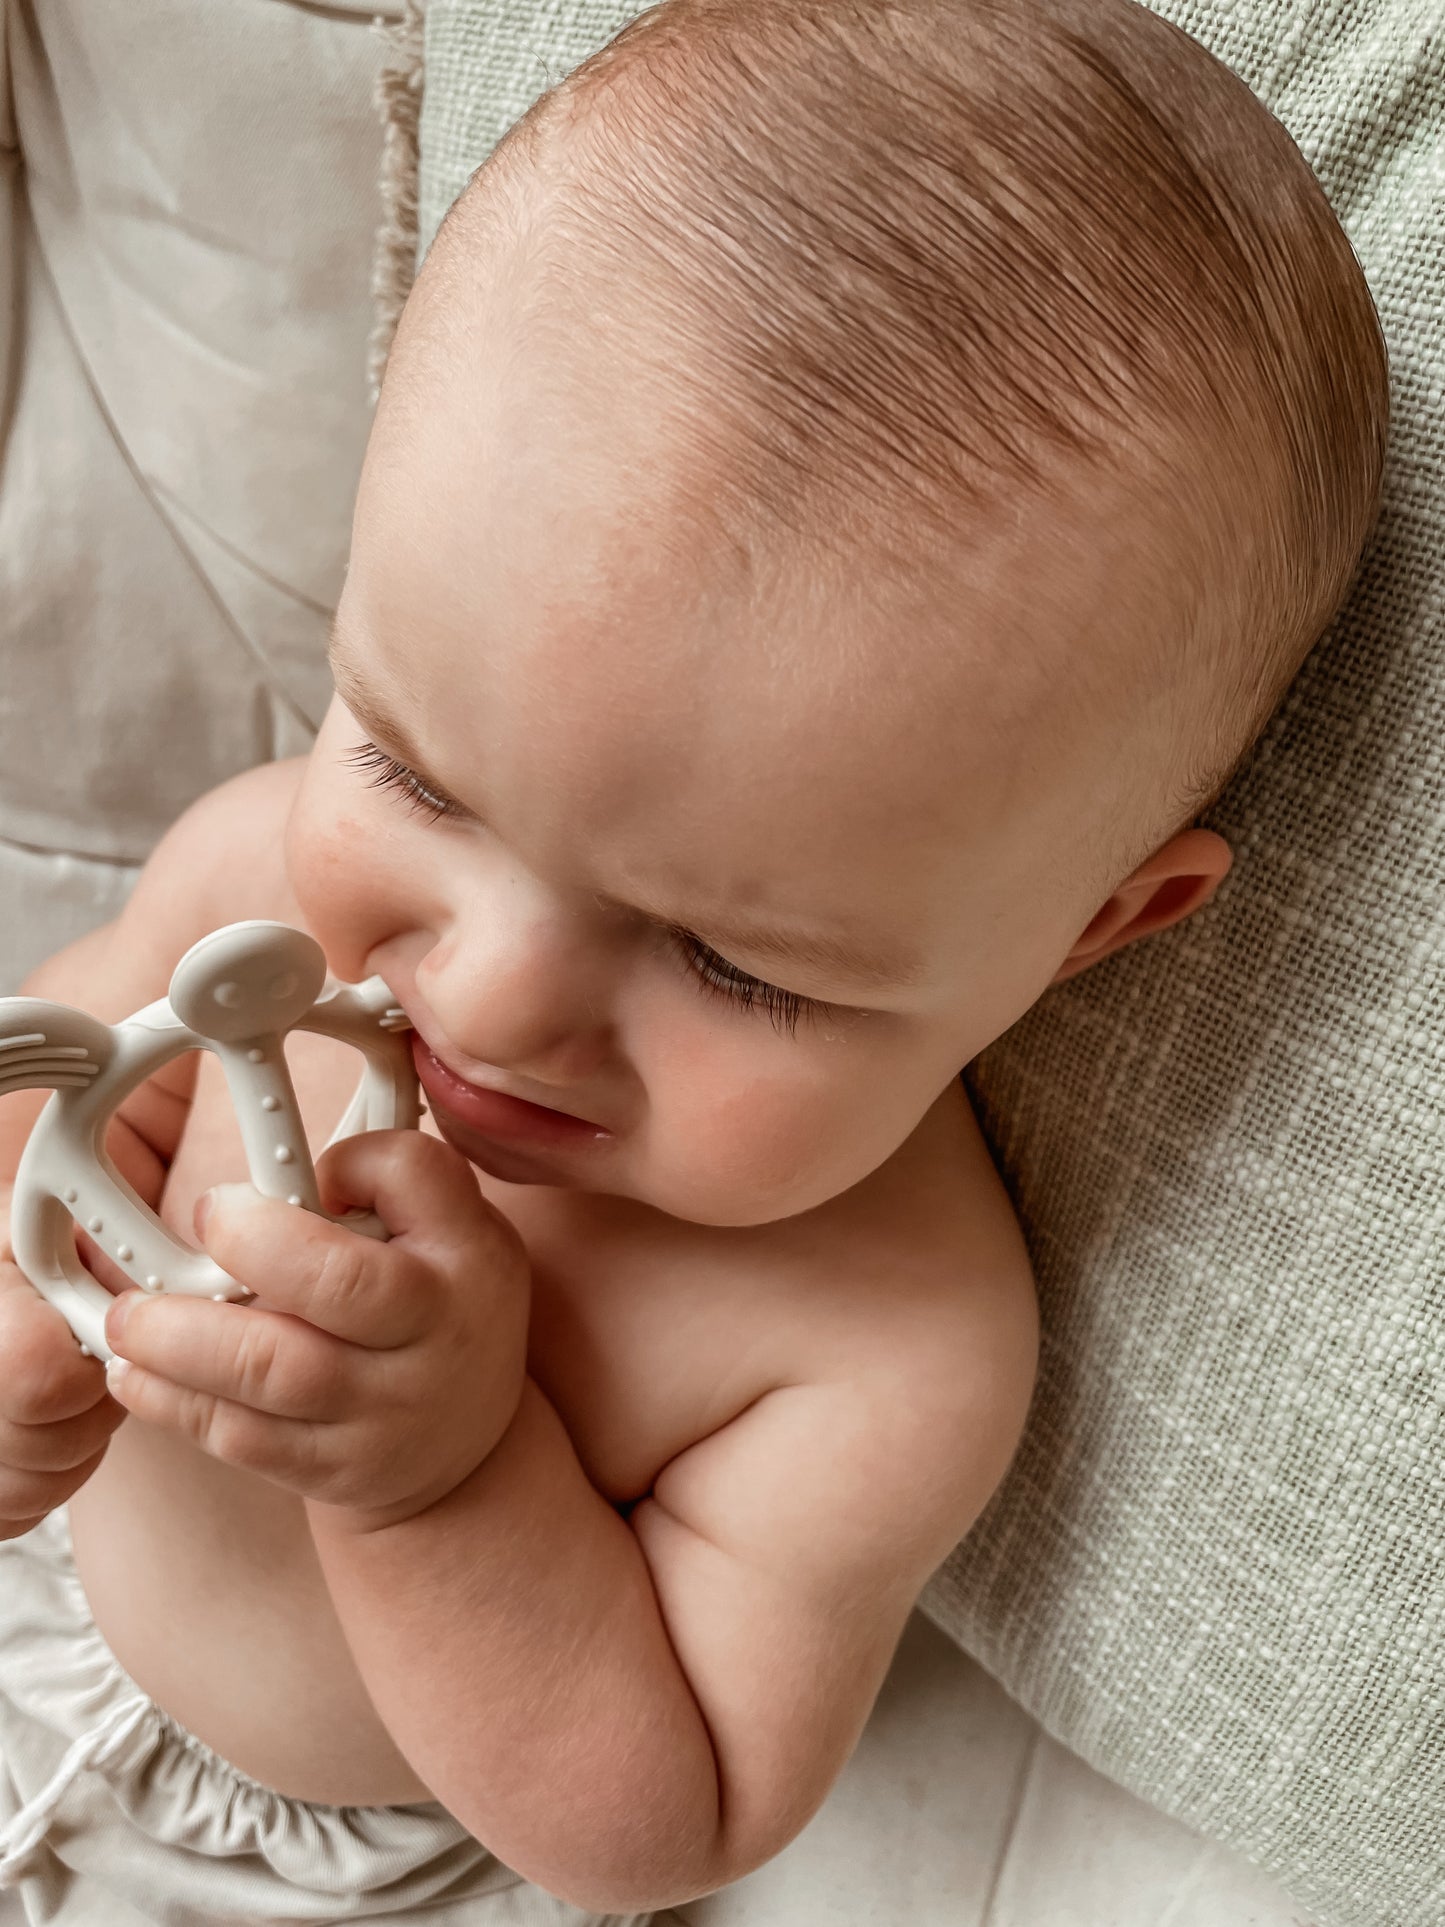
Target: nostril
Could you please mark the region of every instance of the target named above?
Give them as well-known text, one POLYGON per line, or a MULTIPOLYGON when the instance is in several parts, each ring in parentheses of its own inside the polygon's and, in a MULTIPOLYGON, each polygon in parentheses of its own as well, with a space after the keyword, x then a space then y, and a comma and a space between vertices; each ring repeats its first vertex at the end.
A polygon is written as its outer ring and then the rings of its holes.
POLYGON ((216 1003, 228 1008, 235 1008, 240 1004, 242 995, 241 986, 234 981, 224 981, 215 986, 212 994, 216 1003))
POLYGON ((275 978, 270 985, 270 995, 273 1000, 280 1001, 293 997, 297 989, 298 981, 296 973, 287 973, 275 978))

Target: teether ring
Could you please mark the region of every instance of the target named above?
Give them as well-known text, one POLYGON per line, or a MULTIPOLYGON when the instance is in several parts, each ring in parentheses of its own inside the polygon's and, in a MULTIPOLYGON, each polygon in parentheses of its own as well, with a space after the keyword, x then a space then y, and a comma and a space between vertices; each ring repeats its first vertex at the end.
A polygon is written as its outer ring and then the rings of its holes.
POLYGON ((88 1273, 75 1251, 70 1222, 79 1223, 134 1284, 145 1290, 245 1301, 255 1295, 205 1255, 176 1240, 123 1178, 104 1149, 107 1128, 120 1103, 163 1065, 192 1049, 207 1049, 220 1059, 240 1126, 251 1182, 263 1195, 286 1200, 370 1237, 390 1235, 373 1212, 324 1213, 283 1049, 284 1034, 295 1028, 332 1036, 357 1048, 365 1059, 361 1083, 325 1148, 358 1131, 415 1127, 420 1110, 406 1017, 379 976, 355 986, 328 981, 323 951, 310 936, 283 923, 249 919, 212 932, 187 950, 173 972, 168 995, 113 1026, 64 1005, 27 997, 0 998, 0 1093, 47 1086, 56 1092, 38 1117, 17 1170, 11 1203, 11 1240, 18 1268, 67 1320, 85 1352, 108 1361, 103 1321, 114 1296, 88 1273))

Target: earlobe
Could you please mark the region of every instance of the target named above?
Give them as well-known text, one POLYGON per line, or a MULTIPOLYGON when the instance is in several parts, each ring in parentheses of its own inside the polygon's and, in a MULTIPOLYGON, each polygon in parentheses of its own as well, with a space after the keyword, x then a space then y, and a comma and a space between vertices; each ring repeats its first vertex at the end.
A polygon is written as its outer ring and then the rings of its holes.
POLYGON ((1093 917, 1050 982, 1058 984, 1126 945, 1182 921, 1210 900, 1232 865, 1232 853, 1222 837, 1213 831, 1194 828, 1178 833, 1135 870, 1093 917))

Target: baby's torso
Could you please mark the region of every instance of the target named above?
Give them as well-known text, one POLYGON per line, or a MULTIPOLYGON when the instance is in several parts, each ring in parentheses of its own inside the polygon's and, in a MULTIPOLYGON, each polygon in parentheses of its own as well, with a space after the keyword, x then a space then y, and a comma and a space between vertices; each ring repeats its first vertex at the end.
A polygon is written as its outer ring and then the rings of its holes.
MULTIPOLYGON (((528 1248, 534 1280, 527 1369, 561 1415, 593 1486, 619 1507, 641 1498, 670 1458, 732 1419, 782 1376, 802 1377, 825 1328, 830 1349, 877 1346, 899 1307, 857 1261, 860 1248, 918 1236, 919 1212, 944 1199, 961 1232, 993 1243, 1007 1206, 959 1083, 952 1085, 896 1155, 859 1188, 803 1216, 752 1229, 690 1226, 619 1199, 509 1184, 475 1171, 480 1189, 514 1221, 528 1248)), ((298 1798, 338 1805, 397 1803, 430 1799, 374 1712, 334 1616, 300 1499, 132 1417, 116 1432, 98 1472, 69 1502, 78 1569, 99 1628, 123 1667, 174 1719, 255 1780, 298 1798)), ((194 1198, 212 1183, 247 1176, 241 1142, 217 1060, 201 1055, 192 1112, 171 1167, 159 1214, 176 1235, 190 1241, 194 1198)), ((340 1117, 359 1075, 360 1059, 333 1041, 293 1032, 287 1052, 309 1141, 318 1152, 340 1117)), ((278 834, 257 836, 254 847, 276 849, 275 873, 234 912, 304 922, 284 880, 278 834)))

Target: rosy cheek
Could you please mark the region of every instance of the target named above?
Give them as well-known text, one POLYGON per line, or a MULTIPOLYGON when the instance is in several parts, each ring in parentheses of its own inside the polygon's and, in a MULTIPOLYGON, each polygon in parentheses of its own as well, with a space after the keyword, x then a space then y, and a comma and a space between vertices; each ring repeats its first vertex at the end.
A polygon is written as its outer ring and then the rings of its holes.
POLYGON ((839 1120, 838 1094, 805 1055, 778 1060, 787 1043, 752 1038, 739 1026, 710 1030, 704 1021, 674 1027, 663 1051, 652 1050, 641 1072, 649 1092, 648 1195, 663 1209, 699 1221, 719 1224, 761 1222, 810 1206, 829 1191, 839 1120))
POLYGON ((374 924, 388 893, 378 872, 375 826, 366 821, 366 813, 330 770, 309 769, 287 821, 284 843, 287 878, 308 925, 326 950, 334 969, 348 976, 356 975, 369 947, 378 940, 374 924))
POLYGON ((762 1204, 786 1204, 789 1210, 798 1208, 793 1201, 812 1186, 829 1153, 829 1124, 815 1093, 790 1081, 757 1079, 723 1099, 714 1113, 713 1126, 717 1141, 717 1167, 724 1173, 724 1180, 762 1204))
POLYGON ((308 772, 291 810, 285 830, 284 846, 287 877, 304 911, 326 914, 338 889, 344 889, 347 870, 346 849, 354 834, 334 793, 328 795, 331 785, 308 772))

